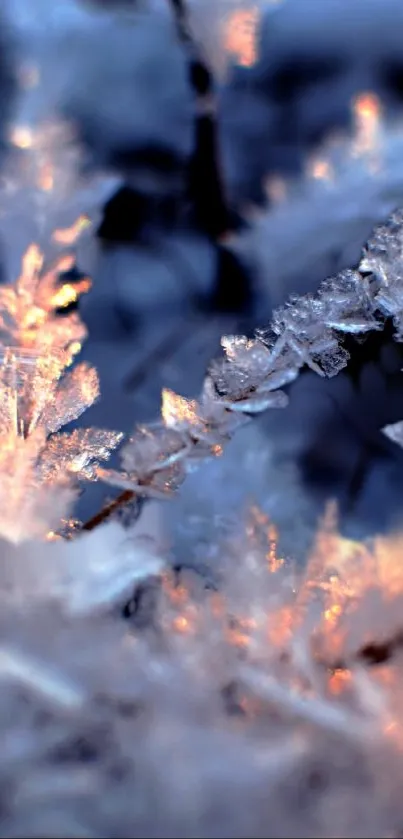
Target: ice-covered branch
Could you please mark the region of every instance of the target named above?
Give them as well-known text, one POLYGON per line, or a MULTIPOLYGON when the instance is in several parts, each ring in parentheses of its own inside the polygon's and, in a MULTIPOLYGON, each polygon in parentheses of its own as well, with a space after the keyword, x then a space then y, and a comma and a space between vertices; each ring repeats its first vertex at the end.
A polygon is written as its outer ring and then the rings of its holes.
POLYGON ((239 425, 268 409, 284 407, 289 399, 283 389, 294 380, 305 365, 320 376, 335 376, 348 362, 349 354, 342 344, 344 336, 361 336, 372 330, 381 330, 386 317, 394 320, 396 341, 403 341, 403 213, 399 211, 392 215, 388 222, 376 229, 365 250, 358 270, 348 270, 322 283, 317 294, 291 298, 287 304, 275 312, 270 327, 258 330, 254 339, 232 336, 221 338, 225 356, 211 364, 199 400, 190 400, 164 389, 162 396, 162 420, 152 425, 139 428, 122 453, 123 472, 99 469, 98 477, 107 482, 143 496, 164 497, 181 484, 189 468, 202 459, 222 453, 223 447, 239 425))

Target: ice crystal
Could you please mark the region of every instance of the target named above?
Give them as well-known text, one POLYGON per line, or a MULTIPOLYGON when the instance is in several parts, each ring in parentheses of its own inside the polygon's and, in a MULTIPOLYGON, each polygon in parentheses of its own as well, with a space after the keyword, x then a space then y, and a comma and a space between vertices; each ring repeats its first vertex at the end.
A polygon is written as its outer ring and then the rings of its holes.
POLYGON ((237 428, 250 417, 271 408, 281 408, 287 404, 288 397, 282 389, 295 380, 304 365, 322 376, 335 376, 348 362, 349 354, 342 344, 344 335, 359 336, 375 329, 382 329, 385 315, 393 316, 396 325, 403 310, 403 291, 400 287, 402 248, 396 241, 401 237, 401 214, 395 214, 387 226, 376 230, 366 249, 359 271, 345 271, 321 284, 317 294, 294 298, 274 313, 270 327, 258 330, 255 338, 250 339, 243 336, 224 336, 221 341, 225 355, 211 364, 199 399, 188 399, 167 389, 162 392, 162 421, 137 430, 123 451, 123 472, 100 469, 97 476, 108 482, 142 495, 165 496, 182 483, 188 469, 202 458, 221 454, 225 443, 237 428), (387 244, 391 237, 392 251, 387 244))
MULTIPOLYGON (((387 225, 377 228, 365 251, 358 270, 345 271, 321 284, 317 294, 293 298, 274 313, 270 328, 258 330, 254 339, 237 336, 223 336, 224 357, 211 364, 199 399, 187 399, 167 389, 162 393, 162 419, 154 424, 138 428, 122 453, 122 471, 101 468, 99 464, 119 442, 121 436, 109 431, 51 437, 48 441, 45 455, 37 458, 42 476, 54 480, 59 473, 95 480, 99 478, 138 496, 167 497, 182 484, 188 470, 203 458, 220 455, 226 442, 241 423, 268 409, 286 406, 288 397, 282 389, 294 380, 305 365, 321 376, 334 376, 348 363, 349 354, 342 345, 344 335, 358 336, 383 327, 384 317, 392 317, 396 326, 396 340, 402 339, 400 320, 403 313, 402 268, 402 213, 394 213, 387 225)), ((79 364, 73 373, 63 373, 79 343, 72 320, 73 340, 67 328, 62 339, 54 322, 57 318, 46 301, 52 300, 53 274, 48 271, 38 285, 39 258, 35 249, 25 264, 19 294, 9 288, 3 300, 4 327, 23 347, 30 346, 31 358, 26 348, 19 355, 5 355, 2 378, 2 411, 4 427, 28 438, 33 429, 41 428, 53 436, 65 423, 78 417, 96 398, 98 385, 95 371, 79 364), (46 358, 42 355, 47 340, 51 349, 56 345, 65 347, 64 355, 54 352, 46 358), (42 321, 46 325, 40 338, 42 321)), ((65 231, 59 238, 69 241, 75 231, 65 231)))
POLYGON ((187 399, 165 388, 162 394, 162 421, 138 430, 124 450, 123 472, 101 469, 97 475, 106 481, 141 495, 163 497, 181 484, 189 468, 202 458, 221 454, 225 443, 240 424, 270 408, 284 407, 289 399, 282 389, 295 380, 304 365, 321 376, 334 376, 348 363, 349 354, 342 344, 344 336, 360 337, 370 331, 382 329, 385 317, 392 317, 396 327, 395 340, 403 340, 403 211, 392 214, 387 224, 377 227, 366 247, 358 270, 346 270, 322 283, 316 295, 291 298, 287 304, 275 311, 270 327, 257 330, 255 339, 242 336, 223 336, 222 343, 225 355, 211 364, 199 399, 187 399))
POLYGON ((119 444, 123 437, 123 433, 93 428, 81 428, 68 433, 62 433, 51 435, 48 440, 40 459, 39 466, 41 477, 47 481, 52 480, 57 480, 59 474, 65 474, 82 479, 92 480, 97 478, 97 470, 99 462, 108 459, 112 450, 119 444))
MULTIPOLYGON (((51 268, 43 271, 43 258, 37 246, 30 246, 25 257, 21 275, 16 284, 0 287, 0 474, 1 480, 0 533, 13 541, 46 535, 47 531, 56 529, 59 520, 68 514, 78 479, 94 479, 99 462, 108 458, 123 436, 117 432, 88 429, 59 434, 60 429, 83 413, 99 396, 99 385, 96 370, 85 363, 77 364, 73 370, 68 369, 85 335, 85 328, 77 314, 60 315, 55 310, 88 288, 88 281, 78 289, 58 283, 58 273, 71 265, 72 256, 61 256, 51 268)), ((73 241, 76 231, 58 231, 59 237, 73 241)))
POLYGON ((108 458, 112 449, 117 446, 123 434, 95 429, 82 429, 63 434, 57 433, 66 423, 77 417, 91 405, 98 394, 98 379, 95 370, 85 364, 78 365, 73 371, 64 371, 70 356, 62 352, 46 356, 8 348, 1 359, 0 370, 0 439, 1 445, 0 470, 2 499, 0 503, 0 533, 13 540, 46 534, 47 530, 55 528, 59 519, 66 515, 74 495, 75 483, 80 479, 92 479, 100 461, 108 458))
POLYGON ((148 427, 140 427, 122 452, 122 460, 123 472, 100 468, 97 476, 106 482, 124 489, 131 489, 139 494, 157 498, 164 497, 177 488, 185 477, 185 472, 183 466, 183 460, 189 454, 190 446, 184 435, 178 434, 174 431, 166 429, 163 425, 158 424, 148 427))
POLYGON ((253 509, 246 528, 237 527, 220 547, 220 592, 199 585, 193 576, 171 574, 151 551, 114 524, 77 539, 38 546, 32 543, 16 547, 0 540, 3 640, 0 649, 2 763, 3 781, 13 789, 2 832, 5 836, 127 836, 131 835, 274 836, 397 836, 402 819, 401 785, 402 771, 401 655, 393 648, 380 667, 365 660, 362 643, 375 642, 380 627, 396 633, 401 627, 402 579, 399 544, 387 539, 372 547, 341 539, 329 515, 319 534, 315 551, 306 573, 276 558, 274 530, 261 510, 253 509), (158 577, 158 585, 142 585, 142 593, 157 593, 144 624, 138 624, 138 596, 131 620, 114 619, 132 588, 146 574, 158 577))
POLYGON ((86 335, 86 329, 78 315, 74 311, 62 316, 59 311, 77 299, 81 293, 88 291, 91 285, 90 280, 86 278, 73 285, 61 281, 60 276, 73 267, 74 255, 63 255, 56 259, 52 265, 44 268, 44 258, 38 246, 32 244, 28 249, 23 259, 21 275, 15 283, 0 286, 0 345, 11 345, 44 353, 53 349, 68 349, 71 358, 80 350, 82 342, 86 335))
POLYGON ((46 458, 46 434, 42 429, 38 429, 25 439, 12 433, 0 433, 1 452, 0 465, 0 535, 15 543, 35 538, 43 538, 49 529, 57 527, 61 518, 68 512, 74 498, 74 488, 62 467, 58 466, 53 481, 42 480, 38 467, 41 458, 46 458))

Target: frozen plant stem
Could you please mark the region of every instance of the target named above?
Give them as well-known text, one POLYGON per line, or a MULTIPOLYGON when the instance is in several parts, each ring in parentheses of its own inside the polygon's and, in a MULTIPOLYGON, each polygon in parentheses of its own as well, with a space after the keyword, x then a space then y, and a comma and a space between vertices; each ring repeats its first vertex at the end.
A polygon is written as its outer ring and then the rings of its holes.
POLYGON ((377 228, 367 246, 358 270, 346 271, 322 283, 316 295, 292 298, 286 305, 275 311, 269 329, 259 329, 254 340, 239 335, 222 337, 225 357, 211 363, 199 400, 189 400, 168 390, 162 392, 162 418, 156 423, 138 428, 122 452, 123 471, 97 469, 97 477, 109 484, 133 492, 140 497, 163 498, 175 491, 182 483, 191 464, 221 453, 226 443, 240 425, 268 409, 285 407, 289 400, 283 389, 293 382, 305 366, 322 377, 332 377, 348 364, 350 353, 341 345, 346 335, 359 336, 374 330, 383 330, 385 318, 393 319, 395 340, 403 342, 403 211, 393 213, 388 223, 377 228))
MULTIPOLYGON (((49 274, 42 276, 36 260, 33 269, 29 260, 21 279, 23 291, 29 290, 28 316, 32 319, 32 311, 42 313, 27 330, 22 331, 27 307, 20 305, 19 286, 4 287, 0 307, 5 338, 10 328, 8 315, 12 314, 11 329, 35 347, 39 359, 33 373, 24 375, 24 404, 28 434, 23 446, 15 431, 15 422, 11 424, 6 378, 0 381, 3 434, 9 429, 11 436, 3 450, 14 456, 14 467, 4 462, 2 474, 15 484, 17 452, 21 468, 28 470, 32 486, 32 527, 36 521, 34 513, 41 491, 53 496, 55 487, 72 488, 73 479, 99 479, 121 491, 119 496, 83 525, 84 530, 92 530, 133 500, 151 498, 167 498, 181 486, 190 467, 204 459, 221 455, 226 444, 240 425, 270 408, 282 408, 289 402, 284 389, 294 381, 305 365, 322 377, 336 375, 349 361, 349 351, 340 345, 346 335, 358 336, 370 331, 383 329, 385 317, 393 320, 396 340, 403 342, 403 215, 401 211, 393 215, 387 225, 377 228, 367 247, 358 270, 344 272, 322 284, 315 296, 295 297, 275 312, 269 329, 259 330, 254 340, 239 335, 222 337, 225 356, 211 364, 198 400, 189 400, 166 389, 162 395, 162 415, 160 421, 138 428, 122 452, 122 471, 100 467, 100 462, 106 460, 122 439, 122 434, 98 429, 80 429, 61 435, 60 429, 90 406, 99 393, 96 372, 83 363, 62 374, 80 345, 76 331, 83 328, 79 321, 61 323, 48 312, 49 274), (70 351, 50 364, 49 349, 62 341, 70 351), (45 288, 43 310, 32 306, 44 284, 45 288)), ((3 523, 3 535, 9 535, 9 525, 15 521, 14 506, 3 523)), ((19 491, 26 497, 27 476, 19 484, 19 491)), ((21 509, 21 499, 19 494, 13 501, 21 509)), ((51 300, 53 293, 53 272, 50 276, 51 300)), ((3 379, 7 372, 7 365, 3 365, 3 379)), ((4 503, 10 499, 10 493, 6 492, 4 503)))
POLYGON ((176 22, 179 39, 185 43, 189 43, 193 45, 193 40, 188 20, 186 5, 182 0, 169 0, 170 4, 172 7, 176 22))
POLYGON ((187 59, 190 85, 192 89, 195 103, 194 135, 194 150, 187 173, 188 188, 197 221, 201 226, 217 242, 231 227, 230 214, 221 171, 217 140, 216 115, 214 96, 214 78, 200 47, 193 36, 186 4, 183 0, 169 0, 175 18, 178 37, 184 48, 187 59))
POLYGON ((136 498, 136 492, 129 490, 125 490, 116 497, 113 501, 106 505, 95 515, 84 523, 81 530, 87 531, 91 531, 100 525, 104 523, 114 514, 136 498))

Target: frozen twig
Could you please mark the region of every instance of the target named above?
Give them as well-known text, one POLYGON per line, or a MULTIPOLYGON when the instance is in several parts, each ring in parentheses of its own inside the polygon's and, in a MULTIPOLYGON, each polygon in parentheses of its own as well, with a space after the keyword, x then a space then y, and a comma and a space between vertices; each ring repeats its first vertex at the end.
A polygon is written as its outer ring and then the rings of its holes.
POLYGON ((96 514, 88 520, 82 525, 82 530, 87 531, 91 531, 108 520, 111 516, 117 513, 121 508, 125 506, 136 498, 135 491, 125 490, 118 495, 115 499, 106 505, 96 514))
POLYGON ((270 408, 287 406, 288 398, 283 389, 297 378, 302 368, 306 366, 322 377, 332 377, 347 365, 350 353, 341 345, 345 335, 360 336, 372 330, 382 330, 385 317, 393 319, 396 341, 403 341, 403 214, 400 210, 392 216, 387 224, 377 228, 367 246, 358 270, 348 270, 322 283, 317 294, 291 298, 286 305, 275 311, 270 328, 258 330, 254 339, 238 336, 223 337, 221 342, 226 356, 211 363, 199 400, 190 400, 164 389, 162 396, 162 421, 139 428, 123 450, 122 472, 104 469, 98 469, 98 477, 107 482, 146 497, 165 497, 183 482, 188 468, 201 459, 221 454, 226 443, 240 424, 270 408))

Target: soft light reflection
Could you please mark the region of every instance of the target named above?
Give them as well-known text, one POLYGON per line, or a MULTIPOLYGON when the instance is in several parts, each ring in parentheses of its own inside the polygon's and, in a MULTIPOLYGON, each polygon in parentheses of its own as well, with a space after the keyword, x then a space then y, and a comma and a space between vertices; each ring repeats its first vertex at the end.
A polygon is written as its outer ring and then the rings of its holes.
POLYGON ((68 228, 55 230, 52 235, 52 239, 57 243, 66 246, 71 246, 75 243, 83 231, 89 227, 91 223, 89 217, 86 215, 80 215, 76 221, 68 228))
POLYGON ((352 103, 354 122, 355 135, 353 147, 354 154, 361 155, 373 153, 379 150, 382 109, 380 100, 378 96, 371 92, 364 92, 355 97, 352 103))
POLYGON ((23 149, 28 149, 33 147, 34 141, 34 136, 32 130, 27 126, 14 126, 11 132, 10 136, 10 140, 11 144, 18 148, 23 149))
POLYGON ((316 180, 320 180, 328 182, 332 181, 334 177, 334 171, 332 166, 328 160, 319 158, 315 158, 307 162, 307 176, 316 180))
POLYGON ((286 180, 280 176, 274 175, 266 178, 264 182, 264 190, 266 195, 270 202, 275 203, 282 203, 287 197, 288 192, 286 180))
POLYGON ((198 424, 197 405, 196 401, 187 399, 177 394, 169 389, 165 388, 162 392, 162 403, 161 412, 163 420, 167 427, 174 427, 183 422, 194 424, 198 424))
POLYGON ((39 171, 37 184, 40 189, 46 192, 50 192, 53 190, 55 182, 54 175, 54 169, 53 165, 49 161, 41 166, 39 171))
POLYGON ((257 59, 257 49, 256 45, 257 35, 257 28, 261 14, 257 5, 247 9, 234 11, 228 17, 225 23, 224 34, 224 49, 231 59, 235 61, 241 66, 250 67, 254 65, 257 59))
POLYGON ((67 305, 77 299, 79 295, 89 290, 91 284, 87 277, 75 284, 67 283, 65 289, 60 283, 60 275, 70 270, 74 264, 74 254, 63 254, 48 267, 44 266, 44 256, 36 243, 31 243, 23 257, 21 274, 15 283, 0 285, 0 343, 17 346, 26 349, 65 349, 70 359, 80 346, 86 334, 85 326, 74 313, 62 319, 56 315, 55 308, 67 305))

